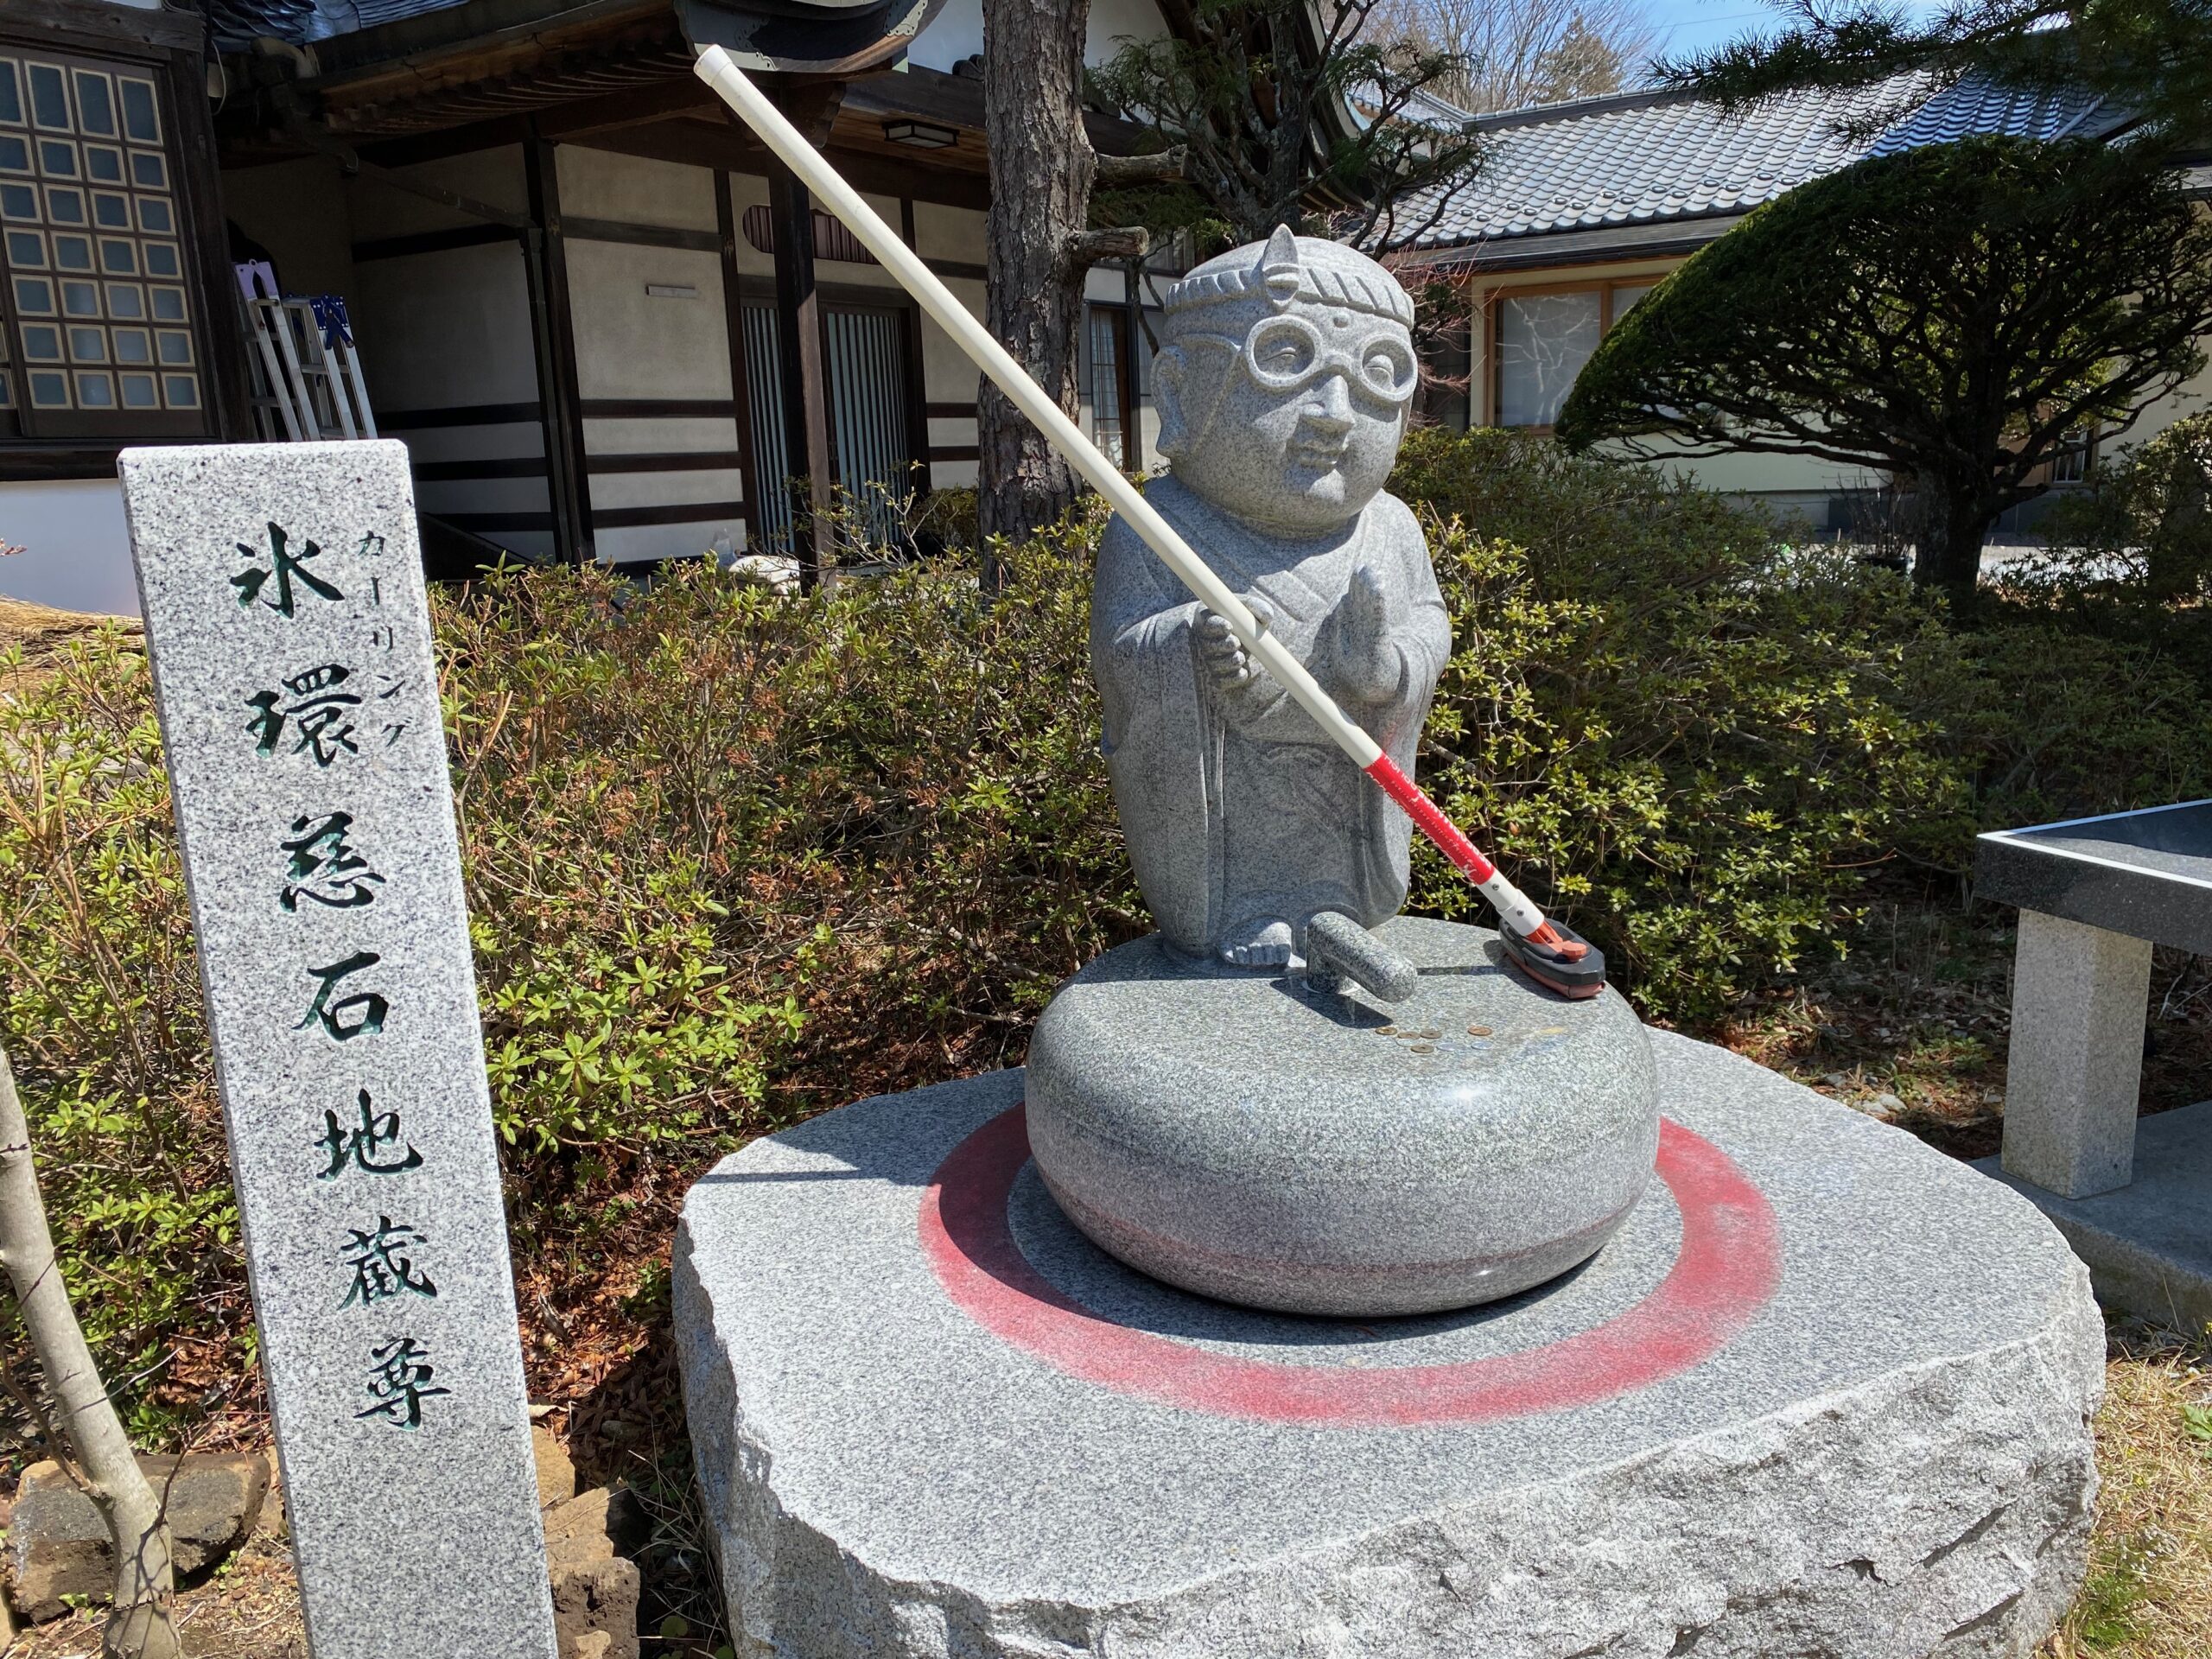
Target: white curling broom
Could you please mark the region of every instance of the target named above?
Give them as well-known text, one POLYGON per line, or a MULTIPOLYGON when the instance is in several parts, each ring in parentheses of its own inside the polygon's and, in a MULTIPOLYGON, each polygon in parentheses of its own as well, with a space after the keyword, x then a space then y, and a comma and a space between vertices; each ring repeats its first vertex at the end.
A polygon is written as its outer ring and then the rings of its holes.
POLYGON ((1373 738, 1343 711, 1289 650, 1261 626, 1249 607, 1198 556, 1132 484, 774 106, 721 46, 710 46, 699 56, 695 71, 855 235, 941 327, 1088 480, 1198 599, 1224 620, 1232 633, 1346 754, 1398 804, 1428 839, 1490 899, 1503 925, 1502 940, 1510 960, 1537 982, 1568 997, 1592 997, 1604 985, 1603 954, 1546 918, 1387 756, 1373 738))

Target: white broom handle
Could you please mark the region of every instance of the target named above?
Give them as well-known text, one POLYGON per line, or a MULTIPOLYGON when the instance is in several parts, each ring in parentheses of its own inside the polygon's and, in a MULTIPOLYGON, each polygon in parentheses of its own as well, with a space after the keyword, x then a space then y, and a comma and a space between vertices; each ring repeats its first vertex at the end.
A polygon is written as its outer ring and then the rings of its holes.
POLYGON ((1343 711, 1294 656, 1262 627, 1248 607, 1199 557, 1123 474, 763 94, 722 48, 714 45, 701 54, 695 70, 862 243, 941 327, 1103 496, 1206 607, 1223 618, 1239 641, 1359 767, 1370 768, 1383 753, 1376 741, 1343 711))

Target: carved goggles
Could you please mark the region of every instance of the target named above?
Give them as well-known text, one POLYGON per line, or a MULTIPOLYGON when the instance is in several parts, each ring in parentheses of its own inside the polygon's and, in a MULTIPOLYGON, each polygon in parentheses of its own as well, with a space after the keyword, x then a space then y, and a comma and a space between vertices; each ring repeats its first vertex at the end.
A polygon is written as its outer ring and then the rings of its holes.
POLYGON ((1242 354, 1248 372, 1260 386, 1276 391, 1299 391, 1333 373, 1342 373, 1352 388, 1387 403, 1402 404, 1410 401, 1418 387, 1419 368, 1408 341, 1388 332, 1371 334, 1351 351, 1328 345, 1318 326, 1302 316, 1286 315, 1262 320, 1251 329, 1243 343, 1242 354))

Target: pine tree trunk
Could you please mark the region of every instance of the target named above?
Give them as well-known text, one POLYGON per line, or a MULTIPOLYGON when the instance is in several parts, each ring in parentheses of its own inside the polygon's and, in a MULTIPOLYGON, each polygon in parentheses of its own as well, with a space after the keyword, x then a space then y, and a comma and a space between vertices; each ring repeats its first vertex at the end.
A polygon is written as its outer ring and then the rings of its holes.
MULTIPOLYGON (((1082 117, 1083 55, 1090 0, 984 0, 984 86, 991 195, 988 216, 987 327, 1071 416, 1077 408, 1076 380, 1084 270, 1074 245, 1087 226, 1088 201, 1097 163, 1082 117)), ((982 534, 1020 540, 1060 518, 1074 502, 1076 480, 1070 467, 988 380, 979 399, 979 518, 982 534)), ((987 590, 999 585, 997 562, 986 552, 984 575, 987 590)))
POLYGON ((103 1646, 106 1659, 176 1659, 181 1650, 171 1619, 173 1579, 169 1537, 161 1503, 141 1470, 99 1376, 69 1300, 55 1259, 30 1147, 28 1124, 4 1052, 0 1052, 0 1254, 40 1364, 90 1496, 116 1541, 116 1584, 103 1646))
POLYGON ((1922 485, 1922 523, 1916 545, 1912 580, 1918 588, 1942 588, 1962 613, 1972 609, 1976 597, 1983 547, 1989 528, 2000 509, 1979 488, 1947 488, 1932 481, 1922 485))

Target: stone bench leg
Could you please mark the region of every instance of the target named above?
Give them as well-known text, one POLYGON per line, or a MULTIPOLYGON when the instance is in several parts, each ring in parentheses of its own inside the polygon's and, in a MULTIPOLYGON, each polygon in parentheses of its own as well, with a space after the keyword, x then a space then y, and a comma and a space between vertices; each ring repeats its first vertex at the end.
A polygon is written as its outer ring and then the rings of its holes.
POLYGON ((2006 1173, 2071 1199, 2126 1187, 2131 1179, 2152 949, 2150 942, 2024 909, 2018 918, 2001 1164, 2006 1173))

